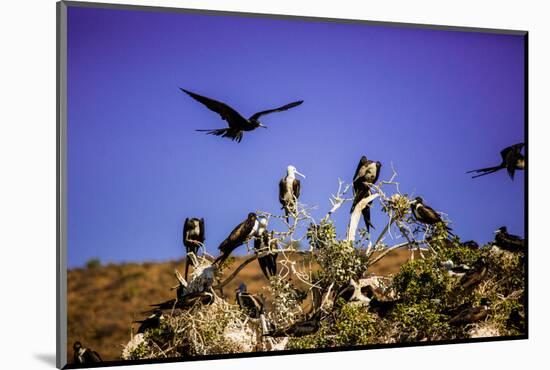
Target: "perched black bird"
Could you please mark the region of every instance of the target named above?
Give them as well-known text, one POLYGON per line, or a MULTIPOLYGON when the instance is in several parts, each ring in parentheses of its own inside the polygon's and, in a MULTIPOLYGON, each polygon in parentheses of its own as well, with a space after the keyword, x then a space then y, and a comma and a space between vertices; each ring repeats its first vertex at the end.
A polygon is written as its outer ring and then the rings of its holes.
POLYGON ((310 318, 303 321, 299 321, 284 329, 276 329, 264 336, 279 337, 302 337, 308 335, 314 334, 318 331, 320 327, 321 315, 321 311, 317 311, 310 318))
POLYGON ((187 257, 186 255, 185 274, 185 279, 187 279, 188 273, 189 264, 192 262, 190 256, 189 258, 189 253, 194 253, 196 256, 199 248, 199 247, 203 245, 205 240, 205 233, 204 218, 186 218, 184 223, 183 230, 183 243, 186 249, 187 257))
POLYGON ((507 231, 507 227, 503 226, 495 231, 495 239, 494 243, 500 248, 511 252, 524 251, 524 240, 520 237, 516 235, 509 234, 507 231))
MULTIPOLYGON (((266 229, 263 221, 267 222, 266 218, 260 218, 259 222, 260 226, 256 236, 254 240, 254 248, 257 253, 263 253, 270 249, 273 245, 276 249, 277 242, 272 237, 266 229)), ((262 271, 264 275, 267 279, 277 274, 277 261, 278 253, 270 253, 266 255, 258 258, 258 262, 262 271)))
POLYGON ((300 195, 300 191, 301 185, 300 181, 296 177, 297 174, 305 179, 305 175, 301 174, 294 166, 290 165, 287 168, 287 175, 280 180, 279 185, 279 200, 285 213, 286 218, 289 223, 289 214, 295 214, 297 202, 300 195))
POLYGON ((517 307, 513 307, 511 311, 507 320, 506 325, 508 329, 514 328, 518 330, 523 331, 525 328, 525 315, 521 313, 517 307))
POLYGON ((463 275, 459 282, 461 286, 465 289, 476 286, 484 280, 488 273, 488 269, 487 262, 483 256, 475 262, 474 266, 463 275))
POLYGON ((414 216, 419 222, 429 225, 433 225, 441 223, 446 229, 450 235, 454 235, 451 228, 445 224, 440 215, 435 210, 430 207, 426 205, 421 197, 416 197, 411 203, 411 209, 414 216))
POLYGON ((219 249, 222 254, 212 263, 214 264, 218 263, 221 265, 229 256, 235 249, 246 242, 250 237, 254 236, 255 232, 259 227, 256 214, 252 212, 248 214, 247 219, 234 228, 227 238, 219 245, 219 249))
POLYGON ((256 319, 261 317, 259 316, 263 313, 264 307, 263 299, 262 301, 257 297, 247 292, 247 286, 242 282, 236 290, 236 301, 241 309, 246 312, 248 316, 256 319))
POLYGON ((464 247, 476 250, 479 249, 479 245, 476 241, 472 240, 471 240, 461 243, 461 246, 464 247))
POLYGON ((100 356, 97 352, 92 350, 88 348, 83 347, 79 341, 76 341, 73 345, 73 349, 74 353, 73 355, 74 363, 79 364, 88 364, 102 362, 102 360, 100 356))
POLYGON ((447 270, 450 276, 459 276, 461 277, 471 270, 470 267, 465 264, 463 264, 455 266, 454 262, 452 260, 448 260, 446 261, 441 263, 442 267, 446 270, 447 270))
MULTIPOLYGON (((358 203, 363 199, 371 195, 370 185, 375 184, 378 180, 382 164, 378 161, 374 162, 375 161, 368 160, 366 156, 362 156, 356 169, 352 183, 354 192, 354 198, 350 213, 352 213, 358 203)), ((367 231, 369 231, 371 226, 373 227, 370 221, 370 205, 367 205, 362 211, 363 216, 367 231)))
POLYGON ((471 324, 485 319, 488 315, 490 311, 489 308, 489 301, 483 298, 480 306, 466 308, 462 310, 456 315, 449 320, 449 324, 454 326, 471 324))
POLYGON ((276 112, 286 111, 303 103, 302 100, 293 102, 277 108, 261 111, 254 114, 247 119, 245 118, 238 112, 226 104, 191 92, 182 88, 179 88, 184 92, 189 95, 194 99, 206 106, 209 109, 219 114, 222 119, 226 121, 229 127, 224 129, 219 129, 197 130, 209 134, 230 138, 232 140, 239 142, 242 140, 244 130, 245 131, 251 131, 259 127, 267 128, 258 120, 261 116, 276 112))
POLYGON ((180 295, 179 293, 177 299, 171 299, 164 302, 151 305, 151 306, 156 308, 152 310, 147 313, 152 313, 158 310, 185 309, 190 308, 198 304, 207 305, 211 304, 214 300, 214 295, 210 292, 205 291, 201 292, 197 292, 180 295))
POLYGON ((161 322, 164 318, 162 311, 163 310, 157 309, 153 311, 153 312, 149 317, 144 320, 137 320, 133 322, 135 323, 139 323, 140 325, 137 331, 137 333, 143 333, 148 330, 157 328, 159 327, 161 322))
POLYGON ((525 159, 521 152, 522 148, 524 147, 524 143, 518 143, 502 150, 500 154, 502 158, 502 162, 498 166, 490 167, 469 171, 466 173, 479 173, 471 178, 475 178, 493 173, 505 168, 506 168, 509 175, 513 181, 514 175, 516 170, 523 170, 525 167, 525 159))

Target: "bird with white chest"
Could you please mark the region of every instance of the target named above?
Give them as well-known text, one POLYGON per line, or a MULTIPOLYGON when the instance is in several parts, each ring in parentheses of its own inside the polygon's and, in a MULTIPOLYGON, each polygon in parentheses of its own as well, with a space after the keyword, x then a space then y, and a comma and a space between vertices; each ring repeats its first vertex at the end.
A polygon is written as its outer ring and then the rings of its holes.
POLYGON ((285 216, 288 223, 289 219, 289 215, 296 213, 296 206, 300 193, 301 183, 296 177, 296 175, 303 177, 305 180, 305 175, 301 174, 292 164, 287 167, 287 175, 280 180, 279 187, 279 200, 285 213, 285 216))

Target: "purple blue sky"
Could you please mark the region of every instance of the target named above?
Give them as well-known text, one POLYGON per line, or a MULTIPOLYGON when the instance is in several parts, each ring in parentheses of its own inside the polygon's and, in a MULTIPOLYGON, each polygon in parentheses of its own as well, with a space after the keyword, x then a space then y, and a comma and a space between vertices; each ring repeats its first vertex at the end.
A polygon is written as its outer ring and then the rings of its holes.
MULTIPOLYGON (((216 254, 219 243, 252 210, 279 212, 278 183, 290 163, 307 176, 302 182, 302 203, 320 206, 314 213, 318 218, 328 212, 328 196, 336 190, 338 177, 350 182, 361 154, 383 163, 381 179, 391 176, 391 161, 398 172, 402 191, 422 196, 427 204, 448 214, 454 230, 463 240, 474 239, 482 243, 490 241, 497 226, 506 225, 512 233, 524 235, 524 174, 520 171, 512 182, 504 171, 473 180, 464 171, 500 163, 500 149, 524 140, 524 38, 518 36, 311 21, 68 7, 68 247, 69 267, 81 266, 92 257, 107 262, 167 260, 184 256, 181 234, 184 217, 205 217, 208 252, 216 254), (177 89, 181 87, 228 103, 245 115, 300 99, 305 101, 301 107, 264 117, 262 122, 270 128, 245 134, 240 144, 193 131, 199 129, 224 127, 225 122, 177 89)), ((349 214, 349 203, 334 215, 339 234, 344 236, 349 214)), ((372 216, 375 227, 381 231, 386 220, 376 205, 372 216)))

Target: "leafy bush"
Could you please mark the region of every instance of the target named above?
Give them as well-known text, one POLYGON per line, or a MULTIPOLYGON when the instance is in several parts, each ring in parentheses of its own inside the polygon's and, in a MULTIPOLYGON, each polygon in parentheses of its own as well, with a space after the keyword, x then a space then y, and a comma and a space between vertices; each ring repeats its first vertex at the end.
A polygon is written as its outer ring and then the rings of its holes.
POLYGON ((95 269, 101 267, 101 262, 100 260, 96 258, 92 258, 87 261, 86 264, 85 263, 87 269, 95 269))

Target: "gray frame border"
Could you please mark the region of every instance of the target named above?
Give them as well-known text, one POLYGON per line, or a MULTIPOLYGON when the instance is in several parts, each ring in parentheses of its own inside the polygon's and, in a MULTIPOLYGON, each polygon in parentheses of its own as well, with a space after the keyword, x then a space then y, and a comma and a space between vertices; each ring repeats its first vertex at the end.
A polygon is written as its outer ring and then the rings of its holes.
MULTIPOLYGON (((123 4, 117 4, 94 2, 68 1, 61 0, 56 3, 56 126, 57 130, 56 143, 56 308, 56 367, 60 369, 76 367, 68 364, 67 359, 67 214, 67 47, 67 7, 74 7, 180 13, 270 19, 295 20, 314 22, 328 22, 344 24, 355 24, 392 27, 482 33, 523 36, 525 40, 525 119, 524 123, 526 150, 525 154, 527 160, 528 140, 528 31, 520 30, 451 26, 427 24, 324 17, 214 10, 123 4)), ((232 355, 204 356, 184 360, 180 359, 130 361, 110 361, 100 366, 114 366, 153 363, 163 363, 235 358, 258 357, 297 354, 339 352, 379 348, 400 348, 436 345, 527 339, 529 330, 528 309, 529 296, 528 285, 529 270, 527 261, 525 278, 526 290, 525 304, 527 325, 525 335, 514 337, 503 337, 417 343, 403 343, 395 345, 378 345, 295 351, 281 351, 277 353, 259 353, 232 355)), ((528 172, 526 168, 525 185, 525 238, 529 249, 528 236, 528 172)), ((528 261, 528 251, 526 255, 528 261)))
POLYGON ((57 244, 56 259, 56 297, 57 301, 56 310, 56 368, 63 368, 67 363, 67 205, 67 97, 67 4, 59 1, 56 5, 57 22, 56 27, 56 53, 57 57, 56 66, 56 86, 57 90, 56 101, 56 119, 57 131, 56 154, 57 175, 56 186, 56 240, 57 244))

